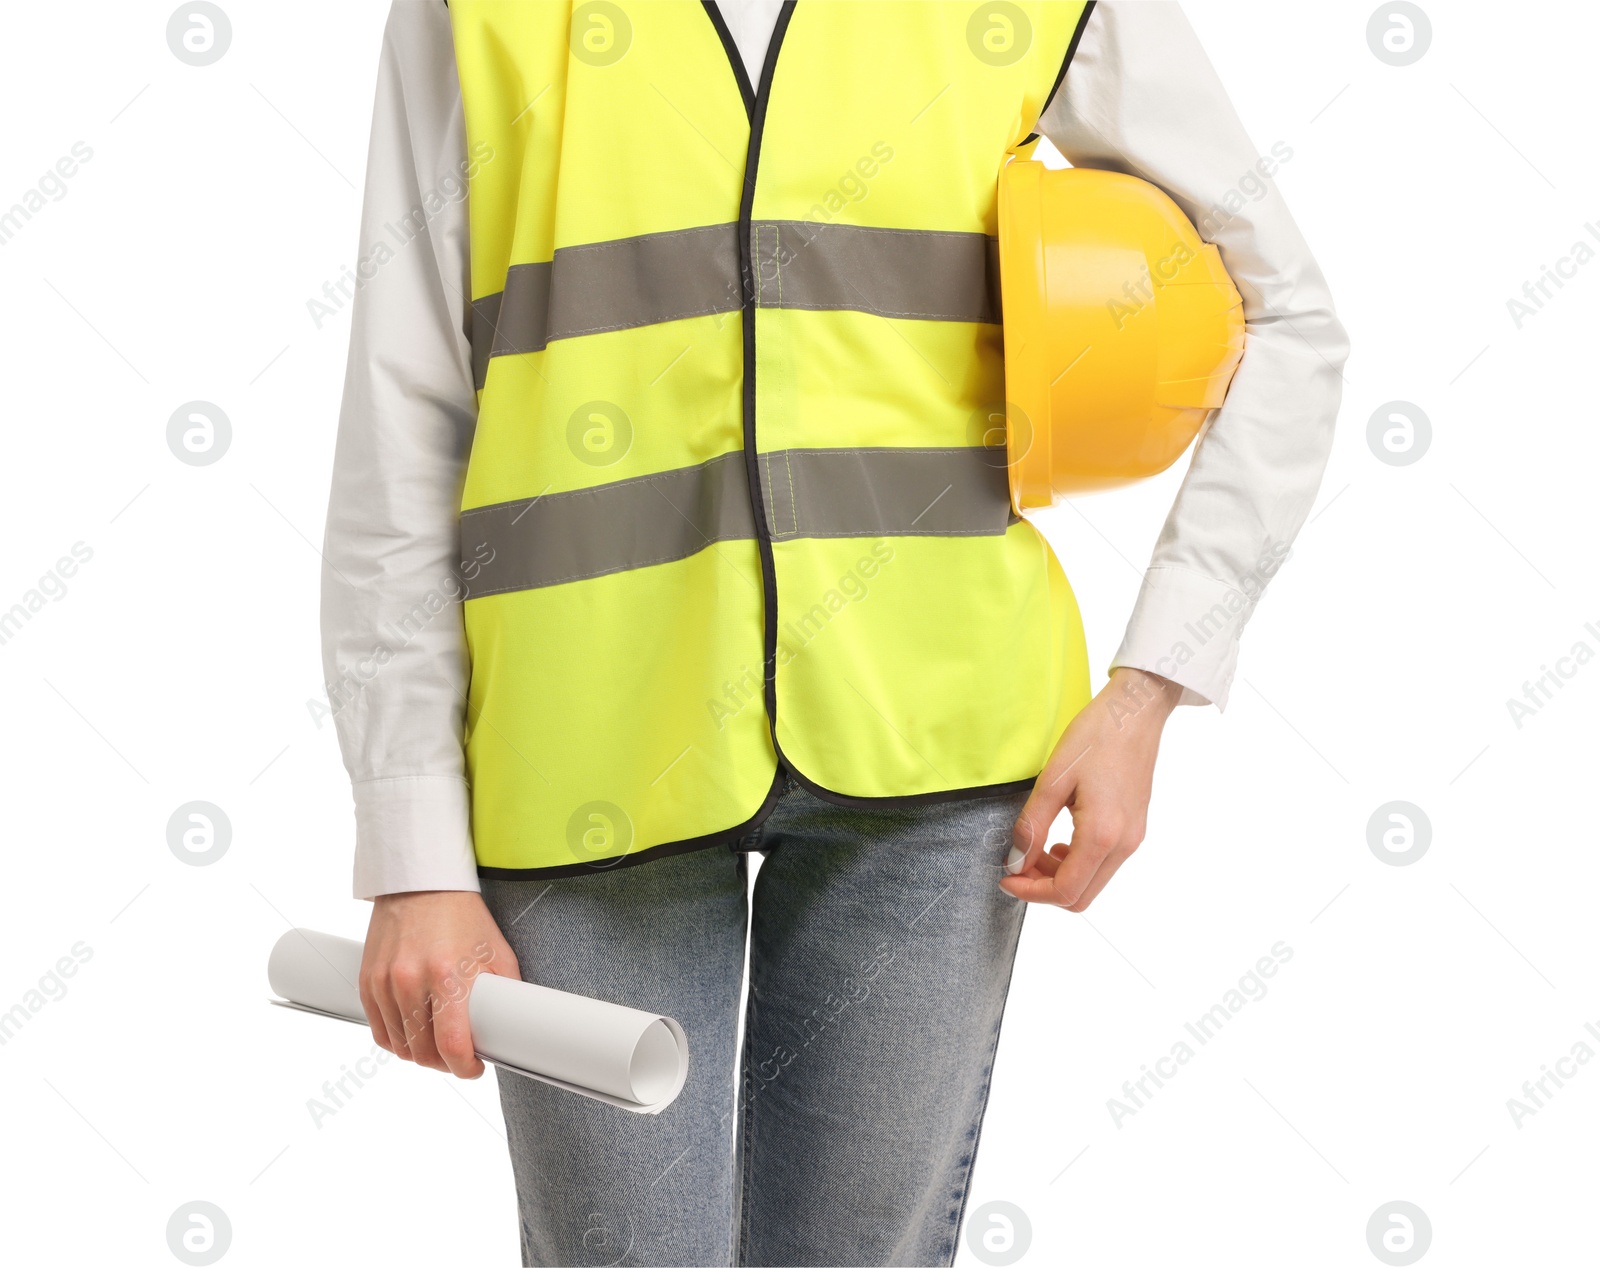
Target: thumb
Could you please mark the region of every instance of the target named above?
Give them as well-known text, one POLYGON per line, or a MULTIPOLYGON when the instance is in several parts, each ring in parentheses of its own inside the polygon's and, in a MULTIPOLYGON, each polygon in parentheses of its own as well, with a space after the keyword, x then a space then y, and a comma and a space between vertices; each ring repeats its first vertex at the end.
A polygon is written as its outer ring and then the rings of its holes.
POLYGON ((1013 828, 1012 848, 1006 860, 1005 872, 1014 876, 1037 866, 1037 861, 1046 851, 1050 827, 1076 791, 1076 775, 1069 770, 1063 778, 1050 778, 1049 767, 1038 779, 1013 828))
POLYGON ((1005 869, 1009 876, 1016 876, 1034 867, 1046 848, 1047 836, 1052 825, 1061 812, 1073 804, 1080 782, 1079 764, 1094 749, 1094 744, 1075 737, 1084 715, 1080 713, 1063 734, 1038 777, 1017 821, 1013 833, 1013 849, 1008 857, 1005 869))

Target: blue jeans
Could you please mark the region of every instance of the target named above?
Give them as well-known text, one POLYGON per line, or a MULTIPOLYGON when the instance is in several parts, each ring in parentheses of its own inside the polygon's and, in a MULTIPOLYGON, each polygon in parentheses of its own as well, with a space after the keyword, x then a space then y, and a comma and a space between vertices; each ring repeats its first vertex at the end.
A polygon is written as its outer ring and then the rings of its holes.
POLYGON ((950 1264, 955 1256, 1024 907, 997 887, 1023 793, 881 809, 846 808, 819 799, 790 781, 768 820, 734 849, 715 847, 608 872, 548 881, 483 880, 484 897, 528 976, 547 985, 675 1016, 686 1028, 692 1058, 682 1095, 659 1116, 637 1115, 497 1071, 519 1203, 524 1263, 569 1265, 950 1264), (764 854, 749 908, 746 850, 764 854), (748 926, 750 966, 749 997, 740 998, 748 926), (735 1053, 740 1003, 746 1011, 743 1053, 735 1053))

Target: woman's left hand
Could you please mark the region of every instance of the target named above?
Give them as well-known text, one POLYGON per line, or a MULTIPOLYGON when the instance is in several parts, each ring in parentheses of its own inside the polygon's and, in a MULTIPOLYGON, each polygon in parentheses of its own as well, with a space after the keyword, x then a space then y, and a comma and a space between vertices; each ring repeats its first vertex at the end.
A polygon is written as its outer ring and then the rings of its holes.
POLYGON ((1014 826, 1012 851, 1000 887, 1018 899, 1060 906, 1075 912, 1084 911, 1143 839, 1161 728, 1182 694, 1181 686, 1155 674, 1120 666, 1113 671, 1106 686, 1074 717, 1060 739, 1014 826), (1051 825, 1063 808, 1069 810, 1074 824, 1070 842, 1044 847, 1051 825))

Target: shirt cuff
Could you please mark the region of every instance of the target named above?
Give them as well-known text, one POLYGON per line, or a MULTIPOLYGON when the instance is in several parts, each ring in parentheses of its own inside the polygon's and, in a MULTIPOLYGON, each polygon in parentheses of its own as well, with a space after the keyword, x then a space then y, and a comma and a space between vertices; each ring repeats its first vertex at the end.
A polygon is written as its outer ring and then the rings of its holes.
POLYGON ((463 778, 449 776, 410 776, 363 781, 353 785, 356 823, 354 897, 367 900, 383 894, 427 890, 480 890, 471 835, 469 786, 463 778))
POLYGON ((1225 708, 1236 665, 1239 636, 1254 601, 1236 586, 1188 569, 1162 566, 1148 569, 1123 640, 1109 668, 1130 667, 1156 674, 1184 686, 1179 704, 1215 704, 1220 711, 1225 708))

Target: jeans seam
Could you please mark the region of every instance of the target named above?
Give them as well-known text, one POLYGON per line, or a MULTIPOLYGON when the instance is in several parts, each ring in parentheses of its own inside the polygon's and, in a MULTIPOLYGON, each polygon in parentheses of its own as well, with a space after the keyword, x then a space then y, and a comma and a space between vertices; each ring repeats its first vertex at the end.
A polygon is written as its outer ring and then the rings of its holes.
POLYGON ((974 1135, 965 1165, 961 1193, 952 1216, 950 1238, 942 1263, 952 1266, 958 1251, 961 1224, 969 1197, 975 1162, 981 1143, 982 1127, 992 1086, 992 1074, 1015 965, 1016 954, 1027 909, 1024 903, 1012 944, 1010 966, 1000 1000, 1000 1015, 994 1027, 977 1111, 974 1121, 974 1135))
POLYGON ((754 1100, 752 1089, 752 1063, 751 1059, 756 1006, 754 982, 749 986, 743 1054, 741 1061, 741 1084, 743 1104, 739 1117, 738 1129, 740 1136, 739 1150, 743 1160, 738 1181, 740 1186, 739 1225, 737 1231, 737 1254, 733 1261, 737 1266, 747 1263, 749 1237, 751 1196, 750 1179, 753 1168, 753 1141, 750 1126, 753 1118, 754 1100))

